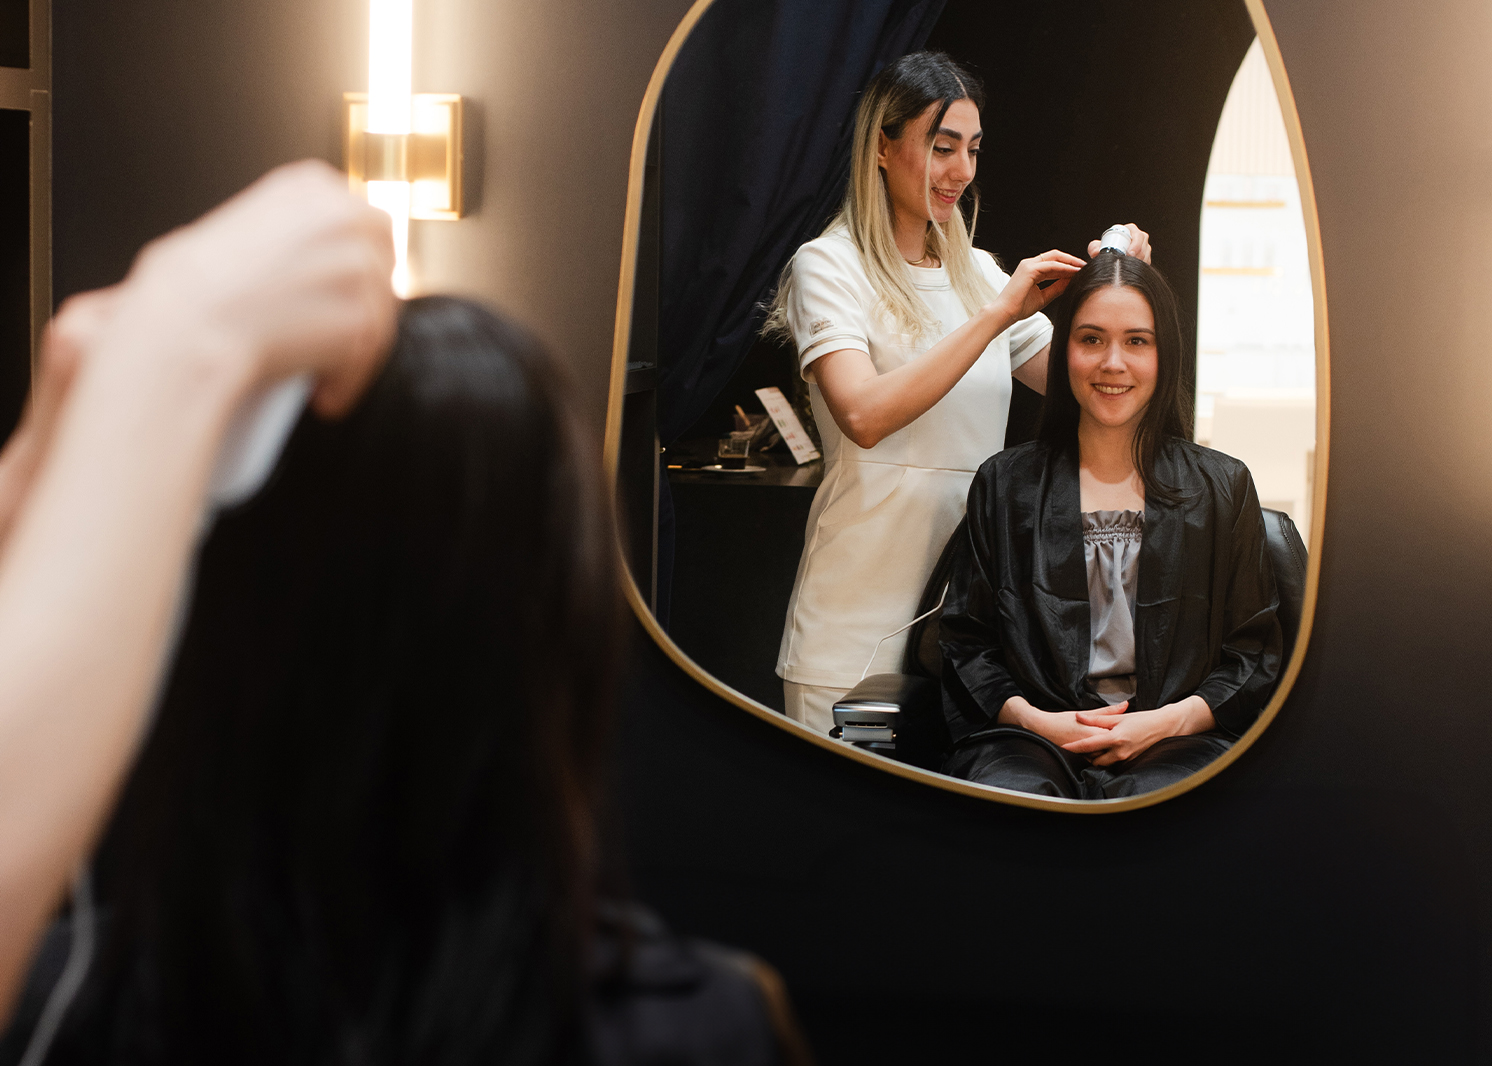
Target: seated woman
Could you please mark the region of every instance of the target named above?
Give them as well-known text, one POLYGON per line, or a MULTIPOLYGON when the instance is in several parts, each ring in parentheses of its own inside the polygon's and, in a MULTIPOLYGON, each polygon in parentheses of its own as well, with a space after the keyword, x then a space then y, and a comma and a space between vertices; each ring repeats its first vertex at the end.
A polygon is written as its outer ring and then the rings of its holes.
POLYGON ((944 712, 953 744, 943 772, 967 780, 1046 796, 1097 799, 1136 795, 1173 784, 1210 763, 1254 722, 1272 692, 1281 668, 1282 637, 1262 515, 1249 471, 1240 461, 1191 442, 1191 398, 1182 376, 1186 353, 1175 296, 1159 273, 1139 259, 1105 250, 1076 275, 1056 308, 1045 405, 1037 441, 1001 452, 983 464, 972 484, 941 622, 944 712))

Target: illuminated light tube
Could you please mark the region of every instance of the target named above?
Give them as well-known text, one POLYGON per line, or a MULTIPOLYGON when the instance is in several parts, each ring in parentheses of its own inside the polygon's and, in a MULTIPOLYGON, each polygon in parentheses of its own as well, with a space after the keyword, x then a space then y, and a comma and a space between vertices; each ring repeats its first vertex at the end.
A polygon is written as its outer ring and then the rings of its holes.
MULTIPOLYGON (((413 0, 370 0, 369 77, 366 133, 407 137, 412 131, 413 109, 412 72, 412 40, 413 0)), ((408 297, 410 290, 408 248, 411 188, 408 180, 376 180, 367 182, 367 202, 391 215, 396 259, 392 282, 395 292, 401 297, 408 297)))

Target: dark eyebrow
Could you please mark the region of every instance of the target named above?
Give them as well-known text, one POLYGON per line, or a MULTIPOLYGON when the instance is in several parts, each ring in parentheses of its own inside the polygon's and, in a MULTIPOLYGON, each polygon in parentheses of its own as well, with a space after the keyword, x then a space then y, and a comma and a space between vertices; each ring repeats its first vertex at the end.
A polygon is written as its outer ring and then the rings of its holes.
MULTIPOLYGON (((940 127, 936 132, 936 136, 945 136, 957 141, 963 141, 963 136, 959 131, 946 127, 940 127)), ((971 141, 981 139, 983 135, 983 130, 975 132, 970 138, 971 141)))
MULTIPOLYGON (((1105 328, 1095 324, 1083 323, 1074 326, 1073 331, 1089 330, 1099 332, 1107 332, 1105 328)), ((1130 328, 1122 332, 1133 334, 1148 334, 1154 337, 1155 331, 1151 329, 1139 328, 1130 328)))

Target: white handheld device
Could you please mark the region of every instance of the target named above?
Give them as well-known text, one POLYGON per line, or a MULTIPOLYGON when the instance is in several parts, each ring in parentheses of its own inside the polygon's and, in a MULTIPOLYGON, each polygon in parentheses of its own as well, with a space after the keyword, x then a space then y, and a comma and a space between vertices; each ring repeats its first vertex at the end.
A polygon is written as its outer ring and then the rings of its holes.
POLYGON ((308 373, 273 384, 245 401, 229 425, 209 485, 209 505, 215 509, 232 507, 252 497, 266 482, 309 398, 312 381, 308 373))
POLYGON ((1100 239, 1100 251, 1110 250, 1122 255, 1127 255, 1131 246, 1132 236, 1127 226, 1119 224, 1114 224, 1104 231, 1100 239))

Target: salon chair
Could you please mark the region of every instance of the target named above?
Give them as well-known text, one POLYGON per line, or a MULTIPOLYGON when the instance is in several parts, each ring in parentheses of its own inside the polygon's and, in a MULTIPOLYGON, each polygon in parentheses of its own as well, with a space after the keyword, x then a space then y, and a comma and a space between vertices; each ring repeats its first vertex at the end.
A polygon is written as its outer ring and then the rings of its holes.
MULTIPOLYGON (((941 553, 918 606, 917 615, 928 615, 910 628, 901 672, 868 676, 833 706, 834 727, 829 736, 934 771, 939 770, 950 741, 943 715, 940 684, 943 663, 939 641, 940 604, 949 579, 954 545, 967 534, 962 521, 941 553)), ((1278 613, 1284 639, 1282 661, 1287 663, 1293 651, 1303 608, 1307 562, 1307 550, 1293 521, 1284 512, 1263 508, 1267 548, 1274 571, 1280 603, 1278 613)))

